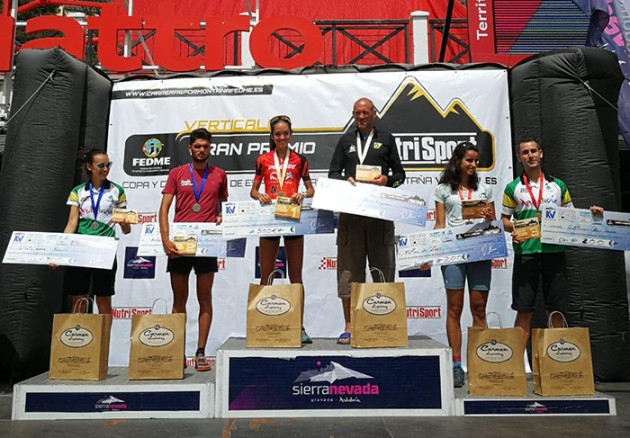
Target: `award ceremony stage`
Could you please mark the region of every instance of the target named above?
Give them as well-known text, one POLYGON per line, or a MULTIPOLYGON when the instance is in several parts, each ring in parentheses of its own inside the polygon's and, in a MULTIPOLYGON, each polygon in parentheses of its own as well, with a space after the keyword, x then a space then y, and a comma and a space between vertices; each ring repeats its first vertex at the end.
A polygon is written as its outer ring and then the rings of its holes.
POLYGON ((314 343, 298 349, 247 349, 243 338, 231 338, 218 350, 215 368, 210 373, 199 373, 189 366, 183 380, 128 380, 126 367, 111 367, 105 381, 74 381, 48 380, 48 372, 14 385, 12 418, 18 420, 168 418, 267 418, 441 416, 617 415, 614 397, 599 393, 584 397, 542 397, 529 393, 526 398, 469 396, 466 387, 453 390, 451 349, 426 336, 410 337, 408 348, 355 349, 338 345, 334 339, 314 339, 314 343))

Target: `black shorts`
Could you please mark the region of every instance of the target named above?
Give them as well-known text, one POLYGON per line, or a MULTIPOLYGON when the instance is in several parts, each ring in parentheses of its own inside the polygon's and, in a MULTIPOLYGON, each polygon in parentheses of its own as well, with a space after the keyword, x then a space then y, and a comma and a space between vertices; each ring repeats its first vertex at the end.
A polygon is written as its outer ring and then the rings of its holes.
POLYGON ((66 268, 64 288, 67 295, 75 296, 80 295, 87 295, 90 291, 90 284, 93 295, 98 296, 105 297, 114 295, 115 291, 115 280, 117 268, 117 263, 114 259, 113 269, 101 269, 78 267, 70 267, 66 268))
POLYGON ((218 262, 217 257, 178 257, 174 258, 168 258, 167 268, 167 272, 182 274, 187 275, 191 272, 192 268, 194 268, 196 274, 215 273, 218 271, 218 262))
MULTIPOLYGON (((284 240, 284 241, 291 240, 296 240, 305 237, 302 235, 285 235, 287 236, 282 236, 284 240)), ((275 241, 279 241, 281 236, 267 236, 263 237, 260 237, 261 240, 266 239, 264 240, 275 241)))
POLYGON ((533 312, 535 308, 536 297, 540 278, 542 278, 542 286, 546 311, 566 311, 568 307, 568 285, 566 273, 566 259, 564 251, 559 253, 545 253, 521 255, 515 254, 512 281, 512 310, 524 312, 533 312))

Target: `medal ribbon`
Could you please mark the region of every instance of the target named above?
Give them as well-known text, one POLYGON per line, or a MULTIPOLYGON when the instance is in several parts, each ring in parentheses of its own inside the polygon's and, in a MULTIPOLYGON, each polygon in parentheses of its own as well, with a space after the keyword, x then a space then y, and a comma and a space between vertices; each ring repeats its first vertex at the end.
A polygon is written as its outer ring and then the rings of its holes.
POLYGON ((361 138, 360 133, 361 132, 357 131, 357 151, 360 163, 362 165, 364 161, 371 144, 374 134, 374 130, 372 130, 369 135, 367 139, 366 138, 365 149, 363 146, 361 142, 361 138))
POLYGON ((541 170, 539 180, 539 191, 538 202, 535 198, 528 178, 526 173, 523 173, 523 177, 525 184, 527 190, 533 204, 537 210, 540 210, 540 206, 543 198, 544 178, 541 170))
POLYGON ((287 149, 287 151, 283 163, 282 167, 281 167, 278 155, 276 151, 274 151, 274 166, 278 175, 278 181, 280 189, 282 192, 283 185, 285 180, 288 167, 289 159, 291 150, 287 149))
POLYGON ((198 192, 192 164, 190 162, 189 167, 191 178, 193 189, 193 193, 195 197, 196 203, 199 204, 199 200, 207 179, 209 172, 209 167, 210 166, 206 165, 199 190, 198 192))
MULTIPOLYGON (((458 185, 458 191, 459 197, 461 201, 464 201, 464 197, 463 192, 460 185, 459 187, 458 185)), ((468 189, 467 188, 468 197, 467 195, 467 200, 471 200, 472 198, 472 190, 468 189)))
POLYGON ((90 193, 91 204, 93 212, 95 222, 97 221, 98 211, 104 191, 105 187, 105 180, 101 185, 99 190, 99 194, 96 202, 96 204, 94 200, 93 189, 93 185, 91 181, 88 184, 88 186, 90 193))

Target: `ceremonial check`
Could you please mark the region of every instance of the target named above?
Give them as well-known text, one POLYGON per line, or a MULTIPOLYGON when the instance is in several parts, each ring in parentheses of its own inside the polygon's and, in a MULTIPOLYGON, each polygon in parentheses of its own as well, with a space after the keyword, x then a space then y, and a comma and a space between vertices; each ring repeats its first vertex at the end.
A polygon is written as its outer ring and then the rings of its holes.
POLYGON ((313 208, 340 212, 416 225, 421 227, 425 227, 427 211, 426 202, 416 194, 404 190, 364 183, 353 185, 346 181, 333 179, 319 178, 313 200, 313 208))
POLYGON ((542 233, 541 241, 545 243, 583 247, 626 251, 630 250, 630 214, 626 213, 605 211, 603 217, 594 215, 587 209, 578 209, 548 206, 543 209, 541 229, 542 233))
POLYGON ((416 269, 428 262, 433 265, 443 265, 456 264, 507 257, 507 248, 502 221, 494 221, 472 225, 466 225, 400 236, 398 240, 398 270, 407 270, 416 269))
MULTIPOLYGON (((193 248, 195 252, 189 253, 180 250, 183 256, 210 257, 229 257, 242 258, 245 254, 246 239, 225 240, 220 226, 215 223, 171 223, 169 229, 170 238, 186 243, 182 248, 187 247, 193 248)), ((165 255, 160 235, 159 223, 143 223, 137 255, 142 256, 158 256, 165 255)))
POLYGON ((14 231, 12 235, 2 263, 15 264, 23 264, 46 265, 52 263, 56 265, 105 269, 112 269, 118 244, 117 238, 63 233, 27 232, 14 231))
POLYGON ((335 221, 334 214, 329 211, 318 211, 306 206, 302 207, 300 221, 291 219, 276 217, 276 210, 275 201, 271 204, 266 205, 256 201, 241 201, 237 202, 223 202, 223 237, 273 236, 290 235, 325 234, 334 234, 335 221))

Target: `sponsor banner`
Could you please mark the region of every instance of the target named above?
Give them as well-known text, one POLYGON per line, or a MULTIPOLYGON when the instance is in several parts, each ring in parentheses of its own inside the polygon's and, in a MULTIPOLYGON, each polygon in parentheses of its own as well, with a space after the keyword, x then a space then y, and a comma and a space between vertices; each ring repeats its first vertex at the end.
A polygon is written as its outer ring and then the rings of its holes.
MULTIPOLYGON (((427 202, 426 229, 432 229, 436 208, 432 196, 441 172, 458 141, 471 140, 480 148, 479 176, 483 182, 492 186, 496 204, 505 185, 513 179, 509 105, 506 69, 474 69, 305 75, 268 75, 252 77, 177 78, 160 81, 130 81, 115 83, 113 93, 120 98, 112 100, 107 150, 114 164, 109 177, 124 187, 130 209, 150 214, 159 210, 162 190, 165 186, 168 170, 190 160, 188 149, 190 131, 202 126, 212 132, 210 162, 228 171, 229 203, 249 201, 257 156, 269 150, 269 118, 279 114, 290 115, 294 134, 289 146, 307 159, 316 193, 318 181, 326 177, 335 146, 341 135, 356 128, 350 114, 354 102, 365 95, 372 99, 377 110, 376 126, 393 134, 407 178, 400 190, 411 192, 427 202), (236 94, 198 91, 202 89, 226 90, 259 86, 264 92, 236 94)), ((304 321, 310 336, 337 337, 344 324, 336 289, 336 237, 333 233, 304 236, 303 282, 306 291, 304 321)), ((212 355, 228 336, 245 336, 246 295, 249 283, 258 283, 257 237, 248 237, 244 258, 219 259, 219 273, 214 277, 213 297, 220 308, 215 315, 206 353, 212 355)), ((172 295, 165 257, 157 257, 154 281, 142 281, 123 277, 123 270, 118 270, 113 306, 120 308, 148 307, 156 298, 166 297, 171 306, 172 295)), ((400 279, 405 282, 409 305, 432 304, 446 306, 442 277, 437 273, 413 270, 400 273, 400 279)), ((511 273, 509 268, 493 271, 493 304, 507 321, 512 319, 509 288, 511 273)), ((192 274, 188 308, 186 353, 191 356, 196 350, 198 309, 192 274)), ((409 334, 421 333, 446 343, 443 319, 409 319, 409 334)), ((128 344, 128 320, 115 320, 112 330, 112 345, 128 344)), ((142 227, 134 225, 130 235, 121 235, 120 261, 125 255, 122 248, 138 246, 142 227)), ((120 349, 111 349, 111 365, 127 365, 128 355, 120 349)), ((396 235, 418 232, 418 226, 396 223, 396 235)), ((277 259, 286 273, 286 258, 281 248, 277 259)), ((470 325, 466 312, 462 318, 462 326, 470 325)), ((156 222, 157 218, 145 221, 139 213, 139 223, 156 222)))
POLYGON ((125 262, 123 278, 144 279, 151 279, 155 278, 155 270, 156 256, 138 256, 138 247, 127 247, 125 250, 125 262))
POLYGON ((47 412, 72 413, 84 412, 82 413, 121 411, 131 412, 154 411, 198 411, 200 407, 200 391, 157 391, 148 393, 138 392, 32 392, 26 393, 25 408, 25 413, 47 412))
POLYGON ((148 315, 152 314, 152 307, 112 307, 112 315, 113 319, 123 319, 130 320, 132 316, 137 315, 148 315))
POLYGON ((230 383, 229 390, 229 411, 265 410, 352 409, 441 409, 439 356, 413 356, 354 358, 343 356, 327 356, 319 359, 312 356, 301 356, 288 361, 284 358, 234 357, 229 360, 230 383))
POLYGON ((407 306, 407 319, 442 319, 442 306, 407 306))

